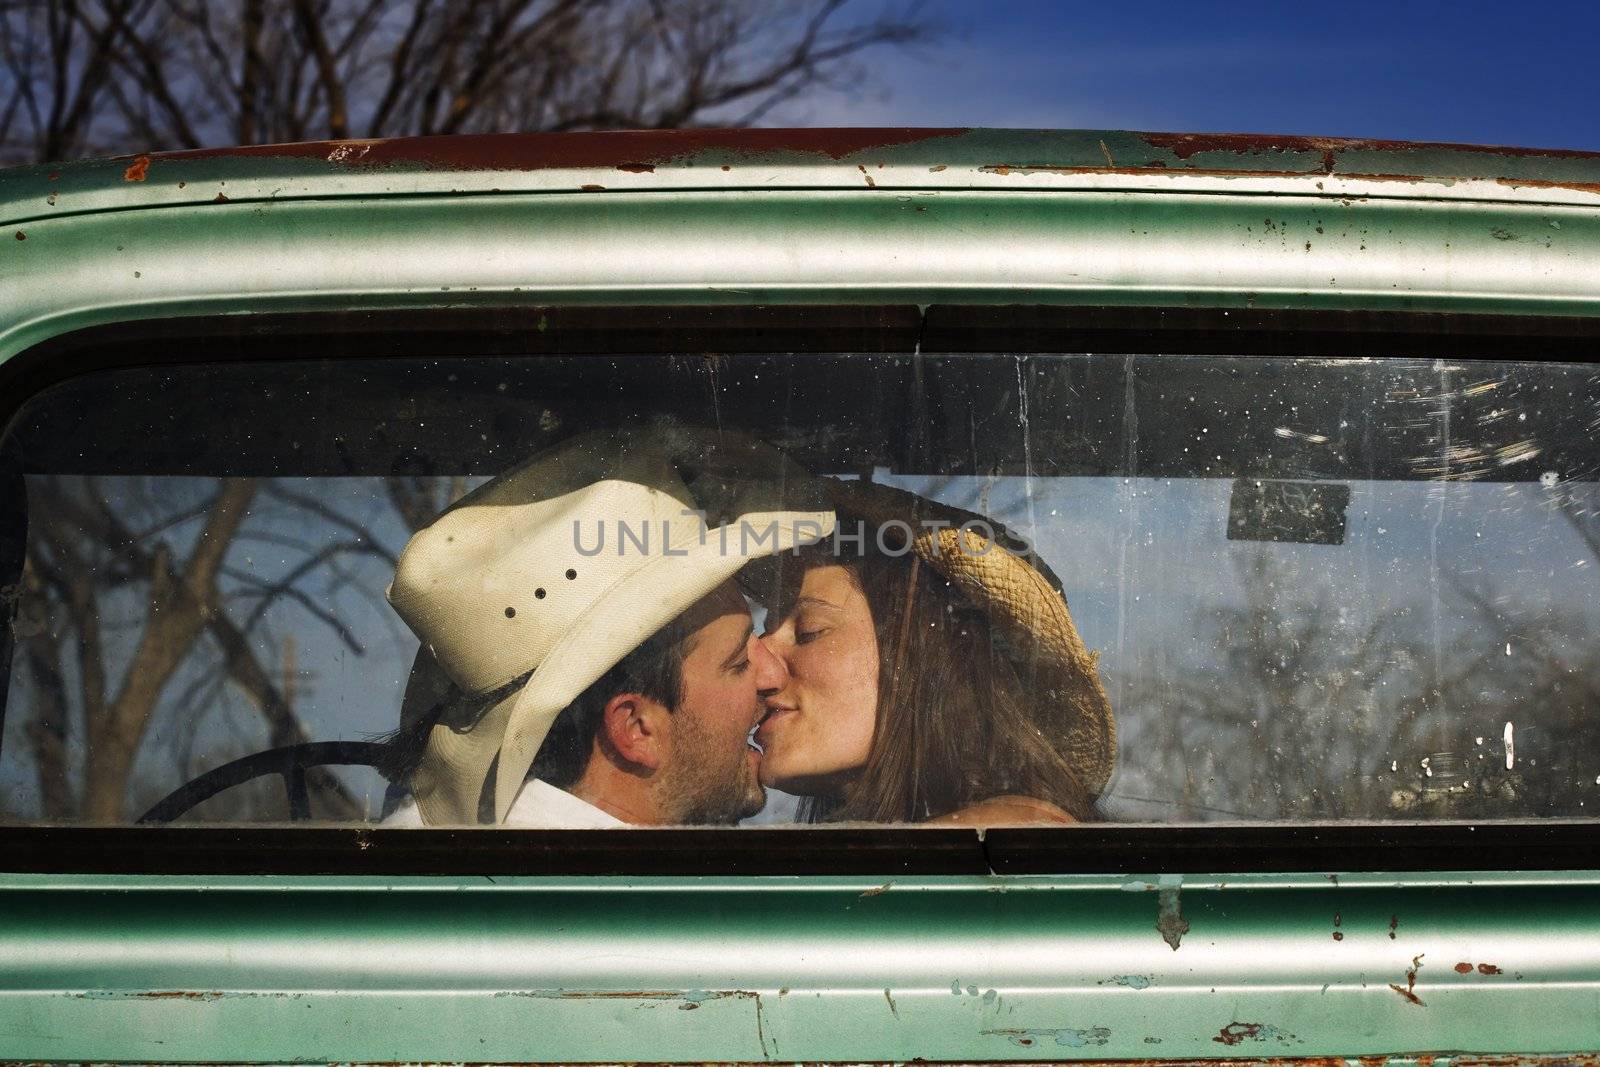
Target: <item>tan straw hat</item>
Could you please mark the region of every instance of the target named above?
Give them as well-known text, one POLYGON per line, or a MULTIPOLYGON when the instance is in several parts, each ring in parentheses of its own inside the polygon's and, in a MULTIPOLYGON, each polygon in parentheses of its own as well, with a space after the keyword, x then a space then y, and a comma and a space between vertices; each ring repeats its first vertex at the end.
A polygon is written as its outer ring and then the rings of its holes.
POLYGON ((1115 716, 1098 674, 1098 653, 1088 651, 1074 625, 1061 586, 1047 565, 1030 552, 1004 544, 1019 544, 999 523, 980 515, 873 482, 821 479, 843 525, 847 518, 865 520, 869 528, 909 533, 909 550, 926 565, 933 567, 993 620, 1000 635, 1020 659, 1032 658, 1056 667, 1061 678, 1058 697, 1071 711, 1062 737, 1052 739, 1080 772, 1082 785, 1094 796, 1104 791, 1116 762, 1115 716), (921 525, 924 521, 948 523, 936 529, 921 525))
MULTIPOLYGON (((661 433, 645 428, 583 434, 539 454, 464 497, 411 539, 403 553, 387 597, 463 698, 432 729, 410 788, 427 825, 476 824, 491 770, 494 777, 493 821, 503 822, 554 719, 573 699, 640 644, 755 558, 818 540, 833 531, 833 514, 826 510, 745 510, 708 529, 661 433)), ((742 501, 759 505, 759 494, 746 494, 742 501)))

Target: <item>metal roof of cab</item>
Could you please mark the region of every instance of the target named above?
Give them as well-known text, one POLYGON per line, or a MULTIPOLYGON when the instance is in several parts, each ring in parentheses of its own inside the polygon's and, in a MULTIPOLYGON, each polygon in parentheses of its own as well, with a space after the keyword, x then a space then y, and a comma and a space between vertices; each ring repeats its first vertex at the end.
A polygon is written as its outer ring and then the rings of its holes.
POLYGON ((0 361, 44 340, 83 328, 174 317, 469 307, 647 304, 959 304, 1382 310, 1600 318, 1600 154, 1311 138, 1059 131, 753 129, 479 136, 333 142, 150 154, 0 172, 0 243, 0 361))
POLYGON ((1177 189, 1494 200, 1600 206, 1600 153, 1462 145, 1268 135, 900 128, 896 129, 723 129, 455 136, 317 142, 157 153, 0 171, 0 215, 8 226, 70 213, 131 207, 318 196, 532 191, 586 193, 703 188, 1177 189))

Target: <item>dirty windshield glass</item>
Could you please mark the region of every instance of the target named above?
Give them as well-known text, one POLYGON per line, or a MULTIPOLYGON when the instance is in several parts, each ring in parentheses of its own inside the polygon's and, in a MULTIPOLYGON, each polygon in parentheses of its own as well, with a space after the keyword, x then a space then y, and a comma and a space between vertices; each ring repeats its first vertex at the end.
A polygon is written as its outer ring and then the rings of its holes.
POLYGON ((8 615, 0 819, 16 822, 311 822, 552 827, 825 823, 1066 825, 1087 822, 1585 817, 1600 800, 1600 663, 1593 650, 1600 605, 1600 447, 1593 436, 1600 382, 1588 366, 1520 362, 1076 353, 721 353, 371 359, 354 352, 324 359, 110 370, 61 383, 30 400, 9 424, 0 458, 0 574, 8 615))

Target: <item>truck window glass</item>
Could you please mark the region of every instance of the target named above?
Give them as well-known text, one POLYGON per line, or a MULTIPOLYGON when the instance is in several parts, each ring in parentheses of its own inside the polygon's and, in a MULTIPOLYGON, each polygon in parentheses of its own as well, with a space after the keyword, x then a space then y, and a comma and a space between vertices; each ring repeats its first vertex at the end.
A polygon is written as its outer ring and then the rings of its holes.
MULTIPOLYGON (((55 385, 29 401, 5 430, 6 501, 26 562, 1 577, 13 612, 0 754, 0 819, 19 823, 256 822, 376 823, 403 807, 421 750, 396 771, 397 730, 417 724, 418 617, 397 613, 390 590, 412 538, 452 505, 556 445, 670 436, 689 502, 707 507, 706 528, 748 514, 741 491, 805 515, 853 499, 864 527, 839 526, 797 554, 754 551, 729 577, 770 676, 722 697, 706 687, 741 670, 732 644, 725 675, 698 675, 690 640, 688 700, 743 702, 678 772, 676 823, 915 822, 988 810, 1026 821, 1403 820, 1585 817, 1600 800, 1600 669, 1589 638, 1600 621, 1600 454, 1593 433, 1600 381, 1587 365, 1488 360, 1344 359, 1124 353, 706 352, 372 359, 355 350, 331 358, 103 370, 55 385), (987 520, 971 544, 1022 562, 1023 572, 919 558, 915 537, 958 527, 961 517, 987 520), (239 760, 236 780, 160 807, 185 785, 239 760), (1076 660, 1049 614, 1057 588, 1087 661, 1076 660), (715 795, 738 775, 759 775, 766 802, 715 795), (857 570, 838 563, 840 533, 877 553, 857 570), (1043 583, 1016 604, 1015 575, 1043 583)), ((576 562, 499 615, 537 612, 579 586, 576 562)), ((463 822, 492 821, 493 782, 457 805, 463 822)), ((572 546, 582 561, 607 517, 585 512, 572 546)), ((614 523, 605 552, 664 550, 624 538, 614 523)), ((446 554, 449 581, 494 583, 446 554)), ((604 601, 612 613, 658 594, 604 601)))

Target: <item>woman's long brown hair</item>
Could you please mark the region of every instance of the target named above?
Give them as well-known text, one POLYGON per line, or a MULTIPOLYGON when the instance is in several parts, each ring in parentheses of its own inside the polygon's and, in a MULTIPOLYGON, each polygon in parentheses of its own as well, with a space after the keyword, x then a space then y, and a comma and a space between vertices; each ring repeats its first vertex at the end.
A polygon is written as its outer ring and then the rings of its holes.
POLYGON ((801 816, 812 821, 920 822, 999 795, 1023 795, 1051 802, 1081 822, 1098 818, 1093 799, 1056 743, 1065 736, 1073 713, 1063 695, 1068 681, 1038 650, 1002 643, 988 617, 933 567, 910 556, 869 553, 859 558, 812 556, 803 565, 843 564, 863 593, 872 611, 879 652, 879 679, 875 731, 865 767, 837 796, 807 798, 801 816))

